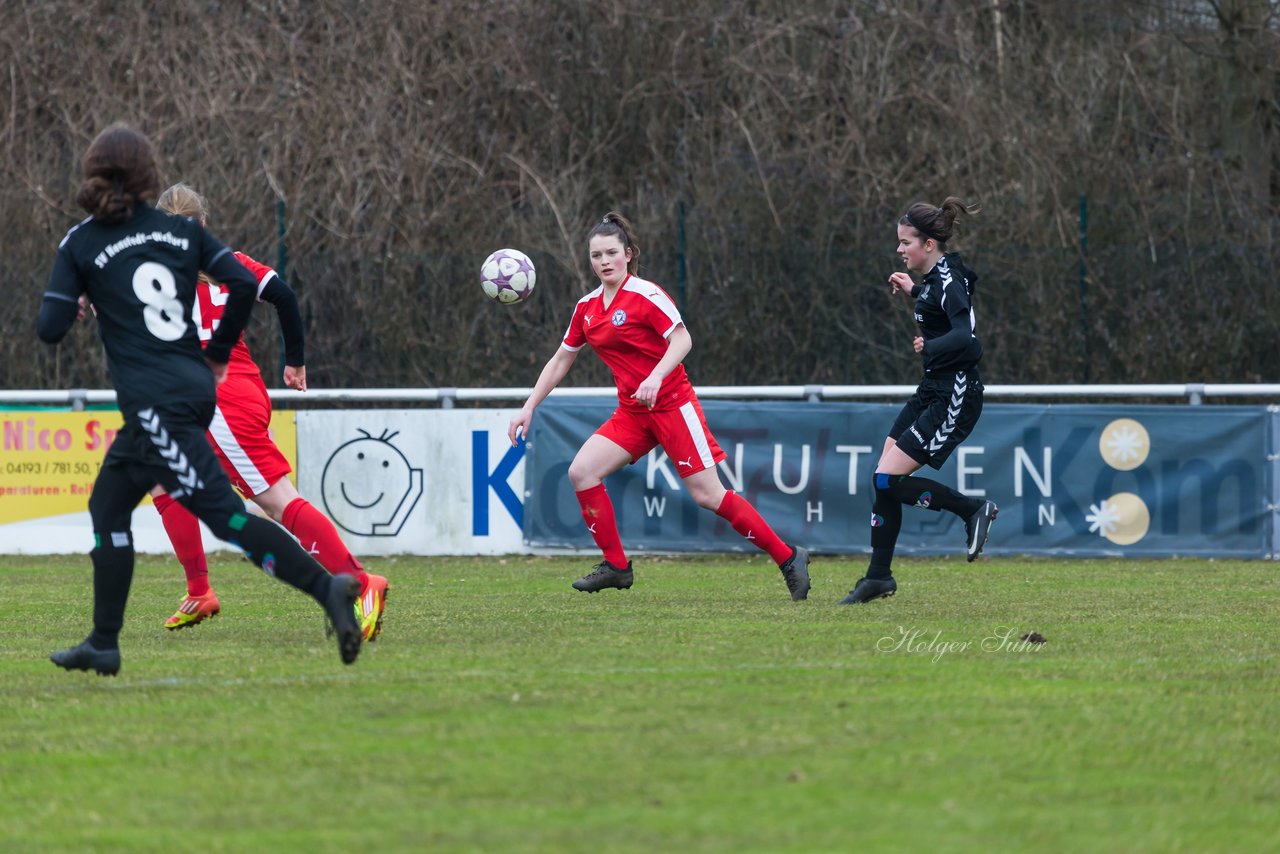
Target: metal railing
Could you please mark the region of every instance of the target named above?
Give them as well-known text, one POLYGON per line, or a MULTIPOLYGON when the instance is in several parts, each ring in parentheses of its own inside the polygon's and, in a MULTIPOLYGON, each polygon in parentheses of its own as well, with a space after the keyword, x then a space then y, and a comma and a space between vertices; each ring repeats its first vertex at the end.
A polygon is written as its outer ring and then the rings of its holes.
MULTIPOLYGON (((1104 398, 1184 400, 1191 405, 1203 405, 1208 399, 1241 398, 1268 398, 1280 404, 1280 384, 1218 383, 1188 383, 1180 384, 1032 385, 987 385, 984 391, 986 399, 1083 399, 1104 398)), ((449 410, 459 402, 499 401, 523 402, 531 392, 530 388, 436 388, 311 389, 305 392, 275 388, 268 392, 274 403, 314 402, 395 402, 436 403, 449 410)), ((695 388, 701 398, 791 400, 818 402, 825 400, 902 399, 914 392, 915 385, 785 385, 777 386, 700 386, 695 388)), ((115 404, 117 394, 109 389, 70 389, 62 390, 0 390, 0 404, 67 406, 79 411, 92 404, 115 404)), ((552 395, 566 397, 615 397, 614 387, 557 388, 552 395)))

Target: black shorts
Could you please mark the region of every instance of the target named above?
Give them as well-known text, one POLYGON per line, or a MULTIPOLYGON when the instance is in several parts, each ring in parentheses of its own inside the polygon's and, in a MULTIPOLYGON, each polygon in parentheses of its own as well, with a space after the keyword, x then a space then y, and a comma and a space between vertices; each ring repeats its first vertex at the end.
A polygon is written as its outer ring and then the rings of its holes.
POLYGON ((152 487, 158 484, 204 521, 212 516, 222 518, 244 509, 243 503, 235 494, 205 435, 214 409, 211 401, 207 406, 201 403, 175 404, 126 414, 124 424, 107 453, 95 484, 90 511, 97 509, 95 523, 111 524, 111 530, 127 530, 127 520, 133 509, 152 487))
POLYGON ((983 404, 983 387, 976 368, 944 377, 926 377, 900 412, 888 435, 903 452, 922 465, 940 468, 958 445, 969 435, 979 419, 983 404))

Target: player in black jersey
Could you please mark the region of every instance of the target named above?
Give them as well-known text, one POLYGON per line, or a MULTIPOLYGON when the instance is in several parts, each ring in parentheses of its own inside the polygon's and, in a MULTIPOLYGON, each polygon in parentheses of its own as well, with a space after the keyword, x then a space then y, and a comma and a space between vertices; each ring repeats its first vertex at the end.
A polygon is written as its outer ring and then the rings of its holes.
POLYGON ((969 435, 981 415, 983 387, 977 369, 983 351, 976 335, 972 296, 977 277, 957 254, 945 251, 957 215, 978 212, 956 197, 948 197, 940 208, 922 203, 913 204, 897 224, 898 251, 908 270, 923 276, 917 285, 906 272, 894 272, 889 280, 893 293, 903 292, 915 300, 915 319, 921 334, 913 339, 914 350, 923 356, 924 378, 891 427, 873 477, 872 554, 869 569, 840 604, 858 604, 894 595, 898 586, 890 570, 901 522, 903 504, 953 512, 965 521, 967 559, 972 562, 982 550, 999 508, 992 502, 966 496, 935 480, 911 476, 925 464, 939 469, 957 446, 969 435))
POLYGON ((215 409, 215 385, 225 377, 230 351, 249 319, 258 283, 233 254, 194 220, 166 214, 151 206, 160 189, 155 153, 145 135, 118 124, 100 133, 82 158, 84 178, 75 200, 91 215, 69 231, 61 242, 37 322, 38 337, 49 343, 60 342, 77 318, 82 295, 93 306, 124 424, 105 457, 88 503, 96 542, 91 554, 94 570, 94 629, 82 644, 51 654, 52 661, 63 668, 115 675, 121 666, 118 642, 134 567, 131 512, 156 483, 205 522, 216 536, 233 543, 266 572, 313 596, 324 608, 337 632, 342 661, 353 663, 361 646, 361 630, 353 609, 360 585, 350 576, 331 577, 287 533, 273 523, 248 515, 204 437, 215 409), (230 295, 219 327, 202 353, 192 312, 200 270, 226 286, 230 295))

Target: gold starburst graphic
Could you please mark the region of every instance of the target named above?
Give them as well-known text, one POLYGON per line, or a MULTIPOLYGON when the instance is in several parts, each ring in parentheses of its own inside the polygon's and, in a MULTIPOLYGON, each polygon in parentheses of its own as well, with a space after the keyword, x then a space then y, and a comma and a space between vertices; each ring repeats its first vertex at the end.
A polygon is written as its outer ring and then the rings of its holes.
POLYGON ((1138 467, 1146 460, 1150 450, 1150 438, 1142 424, 1133 419, 1115 419, 1104 428, 1099 443, 1099 451, 1105 462, 1113 468, 1122 471, 1128 471, 1138 467))
POLYGON ((1142 539, 1148 532, 1150 524, 1150 513, 1144 501, 1134 493, 1121 492, 1090 506, 1085 520, 1090 523, 1089 531, 1120 545, 1130 545, 1142 539))

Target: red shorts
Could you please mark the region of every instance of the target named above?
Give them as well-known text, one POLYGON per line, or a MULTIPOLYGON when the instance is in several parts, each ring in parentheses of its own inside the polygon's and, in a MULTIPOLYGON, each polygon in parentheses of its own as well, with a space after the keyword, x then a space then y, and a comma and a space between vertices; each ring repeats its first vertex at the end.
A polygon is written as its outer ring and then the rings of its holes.
POLYGON ((595 433, 614 442, 630 453, 634 461, 660 445, 674 463, 678 473, 683 478, 712 467, 727 457, 709 430, 699 402, 694 398, 677 409, 648 412, 635 412, 619 408, 595 433))
POLYGON ((226 380, 217 390, 217 406, 208 433, 208 438, 224 470, 236 488, 245 496, 252 497, 260 494, 288 475, 292 469, 289 462, 271 439, 268 430, 272 412, 271 403, 264 384, 259 376, 248 374, 229 374, 226 380))

